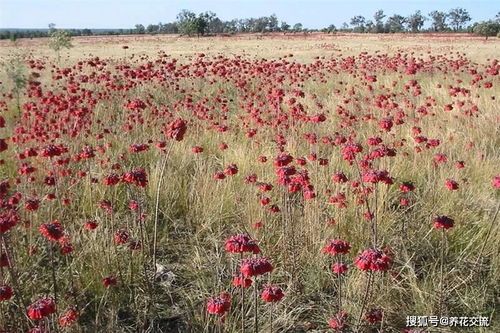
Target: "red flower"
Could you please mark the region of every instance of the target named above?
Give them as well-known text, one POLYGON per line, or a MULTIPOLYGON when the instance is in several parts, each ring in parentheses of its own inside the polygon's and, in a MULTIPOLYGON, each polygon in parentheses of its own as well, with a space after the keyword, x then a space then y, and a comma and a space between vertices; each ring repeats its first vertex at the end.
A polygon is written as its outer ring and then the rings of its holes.
POLYGON ((339 311, 335 316, 328 321, 329 326, 335 330, 340 330, 338 331, 345 329, 348 325, 348 317, 347 313, 343 311, 339 311))
POLYGON ((256 254, 260 253, 260 249, 255 240, 252 240, 248 235, 242 234, 238 234, 231 237, 225 241, 225 251, 233 253, 240 253, 247 252, 251 253, 256 254))
POLYGON ((214 176, 215 179, 221 180, 226 178, 225 174, 222 172, 217 172, 214 176))
POLYGON ((500 175, 496 175, 498 176, 493 177, 492 182, 492 186, 498 189, 500 189, 500 175))
POLYGON ((2 253, 0 257, 0 267, 9 267, 9 261, 7 255, 4 253, 2 253))
POLYGON ((20 219, 16 213, 12 210, 13 211, 8 211, 4 213, 0 213, 0 233, 4 233, 10 229, 17 224, 17 223, 20 219))
POLYGON ((108 276, 108 277, 103 278, 102 282, 105 287, 115 286, 117 283, 116 277, 112 276, 108 276))
POLYGON ((195 153, 201 153, 203 152, 203 148, 199 146, 195 146, 192 148, 192 152, 195 153))
POLYGON ((284 296, 282 289, 276 286, 268 285, 267 285, 263 287, 263 292, 262 290, 261 298, 266 302, 276 302, 281 300, 284 296))
POLYGON ((136 185, 137 186, 142 187, 146 187, 148 183, 147 175, 145 169, 143 168, 139 168, 128 172, 123 175, 123 181, 127 183, 131 183, 136 185))
POLYGON ((112 186, 117 184, 120 182, 121 178, 118 174, 113 173, 109 175, 103 180, 103 184, 108 186, 112 186))
POLYGON ((241 274, 237 275, 233 275, 232 284, 233 286, 238 287, 242 287, 246 288, 251 286, 252 285, 252 281, 251 279, 246 277, 241 274))
POLYGON ((348 270, 348 266, 344 263, 334 263, 333 265, 332 263, 331 269, 333 273, 342 275, 346 273, 348 270))
POLYGON ((8 144, 6 143, 6 139, 0 138, 0 152, 2 152, 8 149, 8 144))
POLYGON ((84 226, 85 229, 89 230, 93 230, 97 228, 98 227, 98 223, 95 221, 87 221, 84 226))
POLYGON ((46 297, 33 303, 28 307, 28 314, 31 319, 41 319, 50 315, 56 312, 55 302, 53 298, 49 297, 46 297))
POLYGON ((234 164, 229 165, 225 170, 224 173, 227 175, 233 175, 237 174, 238 170, 238 167, 234 164))
POLYGON ((332 177, 332 182, 337 183, 344 183, 348 181, 348 179, 346 175, 342 172, 338 172, 340 173, 335 173, 332 177))
POLYGON ((63 316, 58 319, 60 327, 66 327, 71 325, 76 322, 79 317, 79 315, 78 311, 74 308, 70 308, 63 316))
POLYGON ((208 313, 210 314, 214 314, 223 315, 230 309, 231 304, 231 300, 229 294, 225 293, 221 293, 220 296, 216 297, 209 298, 207 302, 206 308, 208 313))
POLYGON ((40 227, 40 232, 48 239, 56 242, 60 240, 63 236, 64 235, 63 231, 63 228, 59 221, 55 220, 50 223, 42 224, 40 227))
POLYGON ((253 276, 262 275, 272 271, 273 267, 267 258, 247 258, 249 259, 244 259, 240 267, 240 271, 245 277, 249 277, 253 276))
POLYGON ((454 226, 454 220, 446 216, 438 216, 433 220, 434 224, 434 228, 439 228, 448 229, 454 226))
POLYGON ((334 240, 330 240, 328 244, 322 249, 322 253, 328 253, 332 255, 341 254, 347 254, 351 248, 349 242, 341 240, 342 239, 336 239, 334 240))
POLYGON ((9 300, 12 296, 13 295, 13 291, 11 287, 7 285, 0 285, 0 302, 9 300))
POLYGON ((393 261, 384 251, 377 249, 367 249, 357 256, 355 261, 355 265, 360 269, 364 271, 385 271, 389 270, 391 265, 393 261))
POLYGON ((409 182, 403 182, 400 187, 400 191, 405 193, 410 192, 412 192, 415 188, 413 184, 409 182))
POLYGON ((188 123, 184 120, 179 118, 174 121, 170 122, 164 129, 164 132, 166 136, 177 141, 182 141, 186 132, 187 128, 186 123, 188 123))
POLYGON ((368 313, 365 314, 365 318, 368 322, 372 323, 379 322, 382 320, 383 314, 383 310, 379 309, 372 309, 366 312, 368 313))
POLYGON ((114 240, 115 244, 124 244, 128 242, 130 238, 130 237, 129 233, 125 230, 123 229, 121 229, 117 231, 114 236, 114 240))
POLYGON ((449 179, 448 178, 445 182, 445 186, 450 190, 457 190, 459 187, 458 183, 456 181, 449 179))

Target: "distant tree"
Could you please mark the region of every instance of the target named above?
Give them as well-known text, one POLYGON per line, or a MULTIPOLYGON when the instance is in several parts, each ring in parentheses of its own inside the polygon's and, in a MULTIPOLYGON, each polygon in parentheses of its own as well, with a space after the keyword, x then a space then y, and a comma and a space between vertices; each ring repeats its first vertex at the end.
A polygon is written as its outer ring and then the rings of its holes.
POLYGON ((329 25, 326 29, 326 32, 331 33, 335 33, 337 30, 335 25, 333 24, 329 25))
POLYGON ((197 35, 198 36, 202 35, 203 36, 206 32, 207 26, 208 28, 208 22, 206 18, 202 15, 201 15, 195 19, 194 22, 194 30, 197 35))
POLYGON ((48 31, 49 35, 55 32, 56 30, 56 24, 54 23, 50 23, 48 24, 49 32, 48 31))
POLYGON ((403 32, 404 30, 404 25, 406 22, 406 18, 398 14, 395 14, 387 19, 386 24, 386 31, 393 33, 403 32))
POLYGON ((146 32, 149 34, 154 34, 159 32, 159 25, 151 24, 149 24, 146 28, 146 32))
POLYGON ((463 28, 464 24, 472 20, 469 14, 466 9, 460 8, 454 8, 449 11, 448 16, 450 18, 450 22, 455 32, 463 28))
POLYGON ((341 25, 341 29, 344 31, 348 31, 349 30, 349 26, 347 22, 343 22, 342 27, 341 25))
POLYGON ((269 16, 268 23, 268 27, 269 31, 273 32, 278 31, 279 31, 279 27, 278 22, 279 22, 277 17, 276 14, 271 14, 273 15, 269 16))
POLYGON ((190 36, 196 33, 196 15, 194 12, 187 10, 183 9, 177 16, 177 22, 179 30, 179 33, 183 35, 188 35, 190 36))
POLYGON ((51 37, 49 41, 49 47, 55 51, 57 55, 58 61, 60 60, 60 53, 61 49, 66 48, 68 49, 74 46, 71 43, 71 38, 70 34, 66 31, 61 29, 56 29, 51 35, 51 37))
POLYGON ((82 35, 86 36, 90 36, 94 33, 91 32, 93 31, 87 28, 86 28, 82 30, 82 35))
POLYGON ((175 34, 179 33, 179 29, 177 23, 175 22, 169 22, 171 23, 166 23, 161 26, 161 33, 170 34, 175 34))
POLYGON ((383 20, 386 16, 383 11, 384 10, 379 10, 374 14, 375 26, 375 32, 378 33, 383 33, 384 31, 384 25, 383 20))
POLYGON ((147 29, 143 26, 145 25, 140 24, 136 24, 135 27, 135 33, 138 34, 145 34, 146 30, 147 29))
POLYGON ((448 14, 444 12, 438 11, 433 11, 429 13, 429 15, 432 20, 432 29, 437 32, 441 32, 446 30, 448 28, 447 23, 448 14))
POLYGON ((426 17, 422 15, 420 10, 417 10, 415 13, 407 17, 406 22, 409 30, 414 33, 418 32, 423 26, 424 25, 424 21, 428 19, 426 17))
POLYGON ((291 27, 287 22, 283 21, 281 23, 280 30, 284 32, 287 32, 290 28, 291 27))
POLYGON ((228 33, 236 33, 238 30, 238 20, 236 19, 234 19, 230 21, 224 22, 224 27, 223 32, 228 33))
POLYGON ((268 31, 269 23, 269 17, 262 17, 255 19, 253 22, 252 32, 258 32, 262 33, 268 31))
POLYGON ((294 24, 294 25, 292 29, 293 32, 301 32, 303 30, 303 26, 302 23, 298 23, 294 24))
POLYGON ((8 78, 12 81, 14 89, 14 94, 16 99, 16 103, 18 111, 21 112, 20 102, 20 98, 22 90, 26 87, 28 80, 25 73, 25 63, 22 58, 21 54, 16 54, 9 59, 8 59, 7 63, 5 67, 6 73, 8 78))
POLYGON ((489 21, 485 21, 475 24, 473 31, 475 33, 486 38, 486 40, 491 36, 496 36, 500 31, 500 22, 491 20, 489 21))
POLYGON ((369 21, 366 21, 365 28, 365 32, 376 32, 376 26, 371 20, 367 20, 369 21))
POLYGON ((360 32, 364 32, 365 28, 365 24, 366 20, 363 16, 359 15, 352 18, 351 18, 350 22, 351 26, 355 27, 354 31, 360 32))

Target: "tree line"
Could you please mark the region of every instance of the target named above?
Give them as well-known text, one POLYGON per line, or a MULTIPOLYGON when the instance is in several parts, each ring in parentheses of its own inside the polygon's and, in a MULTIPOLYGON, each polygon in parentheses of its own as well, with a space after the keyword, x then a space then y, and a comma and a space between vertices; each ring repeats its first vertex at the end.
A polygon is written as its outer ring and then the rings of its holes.
MULTIPOLYGON (((283 32, 283 33, 316 32, 322 32, 333 33, 338 31, 345 32, 370 33, 435 32, 472 32, 485 36, 496 36, 500 30, 500 12, 491 20, 469 24, 472 20, 467 10, 462 8, 454 8, 447 11, 432 11, 426 16, 419 10, 407 16, 396 14, 387 16, 382 9, 375 12, 372 20, 360 15, 355 16, 350 19, 349 23, 345 22, 338 28, 333 24, 321 29, 305 29, 301 23, 289 24, 284 21, 279 21, 275 14, 255 18, 235 19, 227 21, 222 20, 214 13, 209 11, 197 14, 188 10, 182 10, 177 16, 174 22, 144 25, 137 23, 133 29, 71 29, 66 32, 71 36, 109 35, 124 34, 177 34, 191 36, 199 36, 219 34, 283 32), (425 29, 423 24, 430 20, 430 27, 425 29)), ((50 36, 53 26, 49 25, 49 30, 0 30, 0 39, 8 39, 46 37, 50 36)))

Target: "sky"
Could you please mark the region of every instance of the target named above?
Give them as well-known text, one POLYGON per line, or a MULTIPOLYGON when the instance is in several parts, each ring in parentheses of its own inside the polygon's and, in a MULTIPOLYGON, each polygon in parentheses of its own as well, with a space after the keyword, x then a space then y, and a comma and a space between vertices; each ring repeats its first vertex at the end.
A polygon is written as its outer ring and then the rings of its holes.
POLYGON ((496 0, 432 0, 300 0, 134 0, 0 0, 0 28, 47 28, 49 23, 55 23, 57 28, 133 28, 135 24, 165 23, 174 21, 178 12, 185 8, 195 12, 213 11, 223 20, 253 17, 268 16, 275 13, 280 21, 285 21, 291 25, 301 22, 305 28, 322 28, 334 23, 338 27, 356 15, 362 15, 371 20, 375 11, 382 8, 388 16, 396 13, 405 16, 419 10, 426 15, 433 10, 447 11, 452 8, 461 7, 468 10, 474 22, 493 18, 500 10, 500 1, 496 0))

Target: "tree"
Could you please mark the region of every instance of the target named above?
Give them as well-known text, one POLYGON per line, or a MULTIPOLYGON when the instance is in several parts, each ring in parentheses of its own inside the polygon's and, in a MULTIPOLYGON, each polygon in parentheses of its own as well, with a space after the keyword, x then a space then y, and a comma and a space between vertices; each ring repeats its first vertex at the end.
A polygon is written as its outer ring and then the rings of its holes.
POLYGON ((56 30, 56 24, 54 23, 49 23, 48 25, 49 31, 49 35, 55 32, 56 30))
POLYGON ((16 99, 16 103, 18 111, 21 112, 20 102, 20 98, 22 90, 26 87, 28 80, 25 74, 25 63, 22 58, 20 54, 16 54, 11 58, 9 59, 6 65, 6 73, 8 78, 12 81, 14 88, 14 92, 16 99))
POLYGON ((446 21, 448 17, 448 14, 444 12, 438 11, 434 11, 430 12, 429 15, 431 17, 432 21, 432 29, 437 32, 441 32, 446 30, 448 27, 446 21))
POLYGON ((386 30, 389 32, 394 33, 403 32, 404 30, 404 25, 406 21, 406 18, 400 15, 396 14, 387 19, 386 26, 386 30))
POLYGON ((354 17, 352 17, 350 22, 351 26, 353 26, 356 28, 353 30, 360 32, 364 32, 365 28, 365 23, 366 19, 363 16, 359 15, 354 17))
POLYGON ((177 22, 180 34, 184 35, 188 35, 190 36, 195 33, 196 33, 196 25, 195 21, 196 19, 196 15, 195 13, 188 10, 184 9, 177 16, 177 22))
POLYGON ((281 31, 286 32, 290 29, 290 25, 287 22, 283 21, 282 20, 281 25, 280 27, 281 31))
POLYGON ((491 20, 490 21, 486 21, 480 22, 475 25, 473 29, 473 32, 481 36, 482 36, 486 37, 486 41, 490 36, 496 36, 500 31, 500 22, 499 22, 491 20))
POLYGON ((71 43, 71 38, 70 34, 66 31, 61 29, 58 29, 53 32, 49 41, 49 47, 55 51, 57 55, 58 61, 60 60, 60 50, 64 48, 68 49, 74 46, 71 43))
POLYGON ((296 23, 293 27, 293 29, 292 27, 293 32, 301 32, 303 28, 302 24, 300 23, 296 23))
POLYGON ((150 34, 154 34, 159 32, 159 25, 149 24, 146 28, 146 32, 150 34))
POLYGON ((335 25, 333 24, 329 25, 326 29, 326 32, 331 33, 335 33, 337 30, 335 25))
POLYGON ((418 32, 421 29, 424 24, 424 22, 427 18, 422 15, 419 9, 414 14, 410 15, 406 20, 407 25, 409 30, 414 33, 418 32))
POLYGON ((268 18, 268 27, 269 31, 274 32, 279 30, 278 21, 277 15, 273 14, 268 18))
POLYGON ((145 25, 140 24, 136 24, 135 27, 135 33, 138 34, 145 34, 146 30, 144 26, 145 25))
POLYGON ((375 26, 375 32, 378 33, 383 33, 384 31, 384 27, 383 20, 386 16, 383 11, 384 10, 379 10, 374 14, 375 26))
POLYGON ((365 31, 368 32, 376 32, 376 27, 374 23, 370 20, 369 20, 367 21, 366 22, 365 27, 365 31))
POLYGON ((460 8, 454 8, 449 11, 448 15, 450 19, 452 27, 453 27, 454 31, 457 31, 463 28, 463 25, 472 20, 469 14, 466 9, 460 8))

